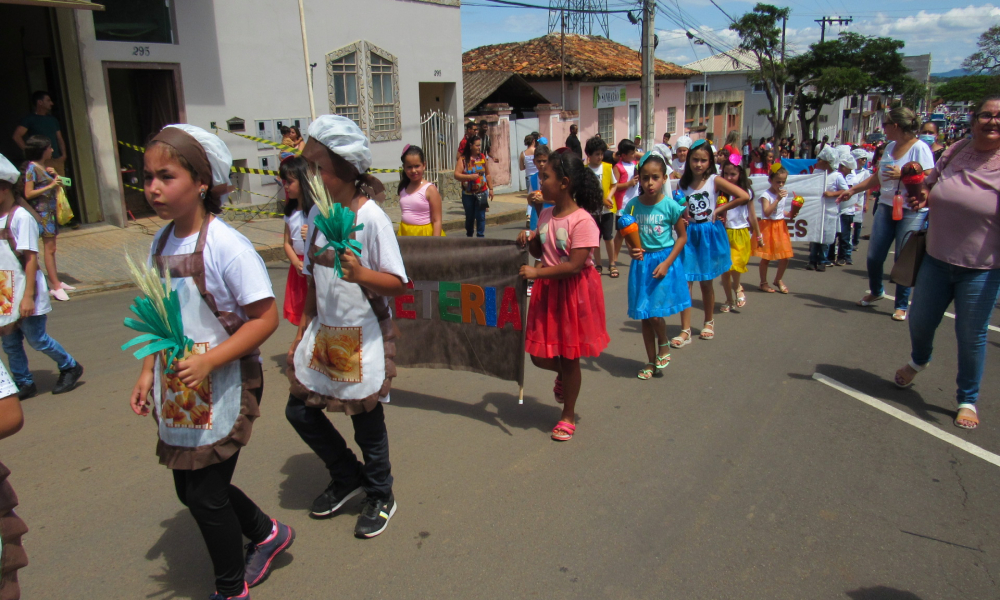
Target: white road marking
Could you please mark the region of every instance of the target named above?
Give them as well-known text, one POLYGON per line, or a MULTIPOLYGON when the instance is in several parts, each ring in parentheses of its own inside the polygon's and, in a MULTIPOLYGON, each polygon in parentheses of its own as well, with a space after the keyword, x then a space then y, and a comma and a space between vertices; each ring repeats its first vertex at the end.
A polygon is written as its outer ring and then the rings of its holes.
POLYGON ((814 373, 812 378, 829 386, 868 405, 917 428, 941 440, 999 467, 1000 467, 1000 456, 984 449, 961 438, 946 432, 935 426, 908 413, 891 406, 884 402, 819 373, 814 373))
MULTIPOLYGON (((992 331, 1000 332, 1000 327, 995 326, 991 325, 988 325, 988 329, 992 331)), ((944 316, 954 319, 956 318, 954 314, 949 312, 945 312, 944 316)), ((895 301, 895 297, 891 295, 884 294, 884 298, 895 301)), ((870 293, 869 289, 866 293, 870 293)))

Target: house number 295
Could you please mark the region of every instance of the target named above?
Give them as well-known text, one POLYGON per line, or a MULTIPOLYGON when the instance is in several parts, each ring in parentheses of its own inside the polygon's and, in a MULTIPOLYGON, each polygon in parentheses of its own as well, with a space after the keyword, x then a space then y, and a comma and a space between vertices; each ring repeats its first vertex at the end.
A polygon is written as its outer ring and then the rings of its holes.
POLYGON ((434 70, 434 77, 441 77, 442 75, 442 70, 434 70))
POLYGON ((151 56, 151 51, 149 46, 134 46, 132 54, 134 56, 151 56))

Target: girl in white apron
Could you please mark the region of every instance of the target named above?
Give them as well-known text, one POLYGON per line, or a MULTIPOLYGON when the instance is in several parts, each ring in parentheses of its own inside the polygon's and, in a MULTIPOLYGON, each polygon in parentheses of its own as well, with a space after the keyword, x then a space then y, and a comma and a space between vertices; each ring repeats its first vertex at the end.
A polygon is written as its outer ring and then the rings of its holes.
POLYGON ((294 531, 264 514, 243 492, 231 484, 240 449, 249 442, 253 422, 258 416, 263 384, 258 348, 278 327, 277 311, 266 268, 248 240, 213 215, 221 212, 221 198, 227 193, 232 156, 220 138, 192 125, 168 125, 151 141, 144 157, 145 195, 160 218, 172 221, 154 237, 149 262, 163 275, 168 269, 179 297, 184 334, 196 344, 172 365, 164 365, 162 352, 147 357, 131 398, 132 409, 139 415, 148 415, 150 393, 159 432, 157 451, 161 463, 172 469, 178 499, 190 509, 208 547, 216 578, 216 592, 210 599, 249 598, 249 588, 266 579, 274 557, 293 543, 294 531), (245 557, 243 551, 243 536, 251 540, 245 557))
MULTIPOLYGON (((36 292, 35 275, 38 269, 37 258, 37 226, 35 238, 35 251, 26 255, 18 250, 16 237, 11 229, 18 207, 15 203, 13 188, 19 177, 19 172, 9 160, 0 154, 0 214, 4 215, 0 234, 7 243, 0 242, 0 335, 6 335, 12 332, 21 316, 31 316, 35 308, 34 297, 36 292), (30 279, 26 274, 26 269, 31 271, 30 279)), ((34 219, 22 208, 22 213, 26 215, 31 225, 35 224, 34 219)))
POLYGON ((317 518, 330 517, 349 500, 364 491, 367 497, 355 529, 356 537, 371 538, 383 532, 396 509, 382 402, 388 402, 392 379, 395 375, 395 330, 390 316, 389 299, 405 292, 407 279, 391 221, 375 201, 385 196, 382 184, 366 172, 372 161, 367 140, 354 122, 342 116, 323 115, 311 123, 303 156, 314 164, 332 201, 353 210, 362 229, 353 234, 362 247, 360 258, 348 250, 338 255, 343 274, 336 271, 337 252, 314 224, 320 207, 312 209, 304 263, 310 283, 299 333, 288 354, 288 372, 292 385, 285 415, 300 436, 322 458, 332 478, 327 488, 313 503, 311 514, 317 518), (351 416, 355 440, 363 453, 364 463, 360 462, 322 410, 345 412, 351 416))

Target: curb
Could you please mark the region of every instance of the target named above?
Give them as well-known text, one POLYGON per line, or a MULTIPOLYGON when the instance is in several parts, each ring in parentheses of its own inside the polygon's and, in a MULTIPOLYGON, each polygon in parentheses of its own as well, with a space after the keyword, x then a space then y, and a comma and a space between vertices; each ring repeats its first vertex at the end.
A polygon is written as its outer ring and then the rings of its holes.
MULTIPOLYGON (((106 292, 135 288, 135 283, 130 280, 126 281, 110 282, 83 287, 70 293, 71 298, 106 292)), ((487 216, 486 226, 506 224, 524 219, 525 210, 514 210, 487 216)), ((260 248, 256 250, 265 263, 280 261, 286 261, 283 245, 260 248)), ((465 224, 464 219, 454 219, 442 223, 442 230, 447 232, 464 230, 465 224)))

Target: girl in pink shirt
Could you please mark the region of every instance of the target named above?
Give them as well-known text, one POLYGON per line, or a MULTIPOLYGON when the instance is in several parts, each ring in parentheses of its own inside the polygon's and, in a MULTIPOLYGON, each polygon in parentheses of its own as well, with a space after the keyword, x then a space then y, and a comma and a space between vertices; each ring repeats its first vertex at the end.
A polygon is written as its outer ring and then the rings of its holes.
POLYGON ((401 220, 398 232, 398 236, 445 236, 442 227, 442 201, 440 193, 434 184, 425 180, 426 163, 422 149, 414 145, 407 145, 402 154, 402 172, 398 190, 401 213, 401 220))
POLYGON ((521 266, 520 276, 535 281, 528 312, 526 339, 526 349, 536 367, 557 372, 554 390, 556 401, 564 405, 561 418, 552 431, 552 440, 569 441, 575 432, 575 406, 581 385, 580 356, 597 357, 610 341, 606 328, 602 284, 590 255, 600 242, 600 231, 592 215, 600 211, 603 198, 601 185, 590 169, 575 154, 562 149, 553 155, 539 173, 539 184, 545 203, 554 202, 554 207, 544 208, 539 218, 536 231, 520 233, 518 245, 527 246, 531 254, 542 261, 542 267, 521 266))

